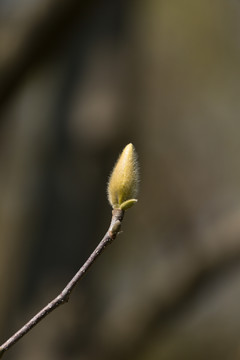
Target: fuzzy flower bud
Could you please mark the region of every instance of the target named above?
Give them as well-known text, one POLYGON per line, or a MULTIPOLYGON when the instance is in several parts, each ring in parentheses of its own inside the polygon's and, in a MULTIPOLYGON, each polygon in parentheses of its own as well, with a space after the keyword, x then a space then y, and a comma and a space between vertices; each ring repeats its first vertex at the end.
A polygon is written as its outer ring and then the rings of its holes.
POLYGON ((108 187, 108 199, 110 203, 113 208, 118 208, 124 210, 128 209, 138 201, 135 198, 137 194, 138 190, 139 175, 137 159, 137 155, 134 147, 130 142, 124 149, 115 165, 109 180, 108 187))

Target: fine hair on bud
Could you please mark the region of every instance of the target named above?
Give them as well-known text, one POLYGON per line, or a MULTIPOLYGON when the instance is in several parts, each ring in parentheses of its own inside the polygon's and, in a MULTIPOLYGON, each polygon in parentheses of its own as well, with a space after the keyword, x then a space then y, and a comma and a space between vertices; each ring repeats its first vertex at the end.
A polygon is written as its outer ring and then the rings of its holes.
POLYGON ((124 148, 117 161, 114 167, 109 180, 108 187, 108 198, 110 205, 114 208, 119 208, 125 210, 129 208, 137 202, 136 196, 138 192, 139 176, 139 169, 136 150, 131 142, 124 148))

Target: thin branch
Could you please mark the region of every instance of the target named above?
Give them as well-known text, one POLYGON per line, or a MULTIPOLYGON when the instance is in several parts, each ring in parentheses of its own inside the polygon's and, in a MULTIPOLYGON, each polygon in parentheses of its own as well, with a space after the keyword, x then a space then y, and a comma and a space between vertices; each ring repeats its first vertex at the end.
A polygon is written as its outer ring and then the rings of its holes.
POLYGON ((107 232, 96 248, 76 274, 59 295, 54 299, 40 311, 18 331, 13 335, 4 343, 0 347, 0 359, 6 351, 15 344, 35 326, 43 319, 48 315, 54 310, 61 305, 68 302, 70 296, 72 291, 78 282, 84 275, 97 258, 110 243, 115 239, 119 232, 121 227, 121 223, 124 215, 124 211, 119 209, 115 209, 112 213, 112 218, 110 226, 107 232))

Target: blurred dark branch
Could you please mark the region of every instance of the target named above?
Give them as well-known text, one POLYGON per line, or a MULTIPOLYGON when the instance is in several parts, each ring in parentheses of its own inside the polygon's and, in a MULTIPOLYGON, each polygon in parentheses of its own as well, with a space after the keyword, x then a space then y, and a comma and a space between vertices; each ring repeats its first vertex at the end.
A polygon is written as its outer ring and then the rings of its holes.
POLYGON ((25 31, 19 31, 15 36, 15 40, 14 51, 9 47, 9 54, 5 53, 4 58, 0 63, 0 110, 9 99, 31 68, 44 59, 48 55, 52 53, 65 39, 67 34, 76 22, 82 22, 89 17, 94 6, 99 6, 99 3, 93 0, 86 1, 72 0, 64 2, 60 2, 56 0, 50 0, 45 6, 44 10, 36 11, 34 16, 30 20, 26 27, 25 31))
MULTIPOLYGON (((109 360, 113 359, 118 360, 122 360, 136 358, 140 357, 152 343, 157 336, 158 343, 164 340, 164 336, 166 333, 166 329, 173 323, 186 311, 190 309, 194 304, 194 300, 210 285, 217 281, 228 273, 236 271, 239 271, 240 257, 240 249, 238 252, 230 256, 220 260, 219 263, 208 267, 199 269, 192 275, 191 279, 187 279, 186 283, 182 284, 178 290, 168 296, 164 302, 159 301, 159 307, 156 307, 154 310, 146 320, 146 322, 141 324, 142 328, 138 335, 134 337, 135 334, 130 334, 129 341, 124 342, 124 346, 107 348, 100 360, 109 360)), ((94 354, 96 355, 97 348, 94 354)))
MULTIPOLYGON (((155 309, 142 328, 142 332, 135 342, 128 343, 126 347, 120 350, 114 360, 122 360, 133 356, 137 357, 144 353, 150 344, 152 344, 154 338, 157 336, 159 344, 164 339, 164 335, 167 328, 179 318, 179 316, 194 306, 194 302, 209 285, 211 286, 222 277, 226 276, 226 274, 236 271, 239 271, 240 255, 240 249, 236 253, 221 259, 216 264, 212 265, 209 264, 207 267, 196 270, 191 279, 188 279, 177 292, 168 297, 166 302, 160 304, 159 308, 155 309)), ((113 354, 113 352, 103 358, 106 360, 111 359, 113 354)))
MULTIPOLYGON (((124 345, 116 352, 116 347, 107 347, 107 353, 104 353, 104 360, 109 360, 113 358, 117 360, 136 358, 141 355, 152 342, 156 335, 160 344, 162 333, 163 339, 166 330, 176 319, 193 305, 196 298, 207 288, 211 285, 217 282, 228 273, 238 272, 240 267, 240 227, 239 218, 240 214, 238 210, 236 213, 232 213, 228 216, 221 218, 213 225, 202 234, 205 240, 206 244, 211 244, 212 252, 208 246, 204 250, 199 247, 193 255, 195 260, 189 268, 188 273, 182 279, 179 285, 179 279, 172 279, 173 285, 167 294, 166 292, 163 301, 161 293, 156 293, 152 300, 153 306, 153 310, 141 325, 141 332, 140 330, 137 337, 134 333, 129 335, 129 341, 125 341, 124 345)), ((199 239, 199 243, 202 243, 202 239, 199 239)))
POLYGON ((71 293, 78 282, 84 275, 90 267, 109 244, 115 239, 118 234, 120 230, 124 214, 124 211, 116 208, 113 212, 111 223, 109 228, 107 232, 104 237, 90 256, 84 264, 79 270, 76 274, 59 295, 48 304, 18 331, 5 342, 0 348, 0 357, 2 357, 5 352, 16 343, 44 318, 61 305, 68 302, 71 293))

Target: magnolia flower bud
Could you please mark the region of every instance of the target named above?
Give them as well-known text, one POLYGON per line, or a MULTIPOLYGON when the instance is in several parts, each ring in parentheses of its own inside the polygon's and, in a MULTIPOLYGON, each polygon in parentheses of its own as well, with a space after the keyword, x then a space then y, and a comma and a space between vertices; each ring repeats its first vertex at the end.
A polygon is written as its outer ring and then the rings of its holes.
POLYGON ((138 190, 139 175, 137 159, 137 155, 134 147, 130 142, 124 149, 115 165, 109 180, 108 187, 108 199, 110 203, 113 208, 118 208, 122 210, 125 210, 129 208, 137 202, 135 198, 137 194, 138 190))

